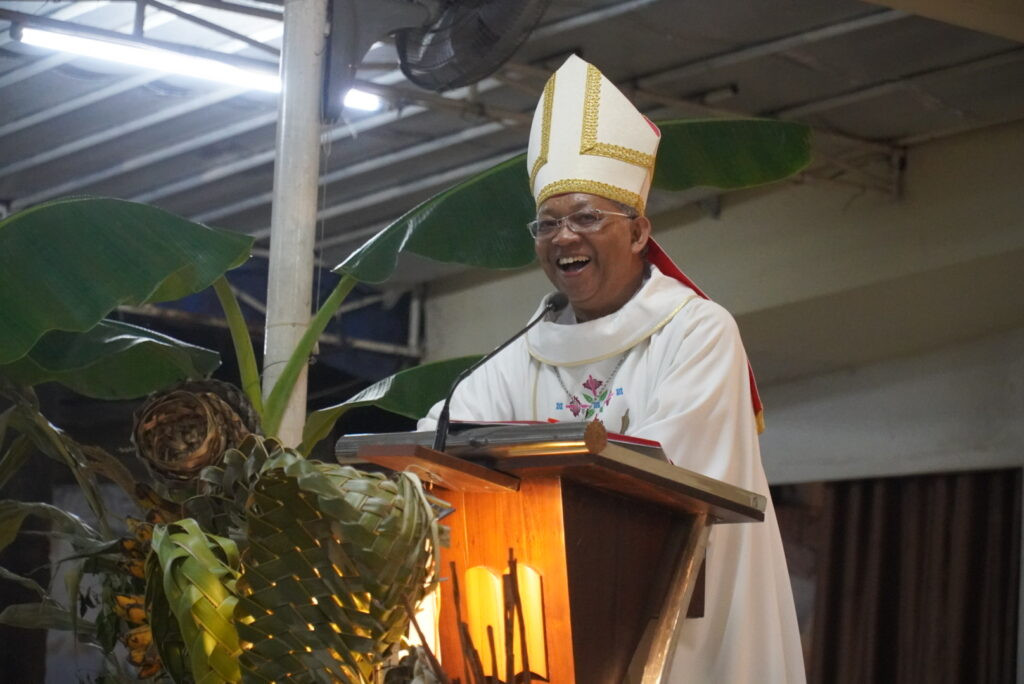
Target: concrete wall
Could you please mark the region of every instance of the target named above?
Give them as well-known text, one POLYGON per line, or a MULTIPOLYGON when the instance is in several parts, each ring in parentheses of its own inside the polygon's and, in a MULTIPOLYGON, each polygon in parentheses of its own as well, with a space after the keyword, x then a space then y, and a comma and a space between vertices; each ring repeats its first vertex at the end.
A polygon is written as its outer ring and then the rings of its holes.
POLYGON ((890 360, 770 386, 763 388, 768 425, 761 437, 762 455, 768 478, 773 484, 1024 466, 1024 327, 1013 331, 911 357, 890 360))
MULTIPOLYGON (((1024 123, 1015 123, 933 142, 909 150, 901 200, 826 184, 790 184, 725 196, 718 221, 692 206, 653 217, 656 238, 694 280, 736 315, 766 400, 769 429, 762 438, 769 478, 783 482, 1024 463, 1024 434, 1016 424, 1021 420, 1024 340, 1024 123)), ((425 312, 427 356, 433 359, 487 350, 522 325, 550 286, 537 268, 511 273, 465 273, 430 284, 425 312)))

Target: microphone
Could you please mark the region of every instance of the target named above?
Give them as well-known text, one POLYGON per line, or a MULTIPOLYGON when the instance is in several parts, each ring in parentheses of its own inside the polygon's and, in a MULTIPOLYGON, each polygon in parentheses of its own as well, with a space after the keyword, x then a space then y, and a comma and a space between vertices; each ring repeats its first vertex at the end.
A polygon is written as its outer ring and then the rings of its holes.
POLYGON ((473 364, 461 372, 454 380, 447 395, 436 425, 435 439, 433 445, 434 450, 443 452, 445 447, 449 430, 450 418, 450 404, 456 388, 462 380, 486 362, 490 360, 509 345, 527 332, 538 323, 550 312, 559 312, 568 305, 568 298, 564 293, 556 291, 547 296, 545 305, 541 312, 521 330, 473 364))

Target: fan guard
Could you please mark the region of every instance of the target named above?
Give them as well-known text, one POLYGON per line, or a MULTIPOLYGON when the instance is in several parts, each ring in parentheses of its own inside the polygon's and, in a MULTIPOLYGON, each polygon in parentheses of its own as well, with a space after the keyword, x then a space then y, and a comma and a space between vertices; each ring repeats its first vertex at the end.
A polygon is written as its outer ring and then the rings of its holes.
POLYGON ((428 26, 401 30, 394 34, 402 71, 411 82, 423 88, 439 91, 465 86, 479 81, 493 73, 517 50, 537 24, 551 0, 447 0, 438 19, 428 26))

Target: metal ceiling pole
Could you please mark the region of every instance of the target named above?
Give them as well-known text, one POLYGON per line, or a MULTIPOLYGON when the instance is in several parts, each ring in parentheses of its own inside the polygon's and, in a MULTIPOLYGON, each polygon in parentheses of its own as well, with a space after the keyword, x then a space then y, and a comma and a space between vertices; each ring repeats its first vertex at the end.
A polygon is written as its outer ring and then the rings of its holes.
MULTIPOLYGON (((319 167, 320 113, 321 86, 326 42, 327 0, 286 0, 284 7, 284 32, 281 68, 282 86, 276 142, 277 154, 274 172, 263 385, 264 397, 270 392, 310 321, 319 167)), ((301 442, 307 395, 307 374, 304 366, 287 406, 277 436, 285 445, 296 446, 301 442)))

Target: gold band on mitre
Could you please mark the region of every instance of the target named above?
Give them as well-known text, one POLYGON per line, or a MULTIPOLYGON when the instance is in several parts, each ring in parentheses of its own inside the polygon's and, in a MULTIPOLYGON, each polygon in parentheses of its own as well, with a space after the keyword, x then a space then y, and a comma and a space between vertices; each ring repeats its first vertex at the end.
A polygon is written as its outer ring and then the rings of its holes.
POLYGON ((653 174, 660 133, 596 67, 573 55, 549 78, 533 118, 527 157, 531 190, 538 206, 550 197, 571 192, 583 192, 608 198, 635 208, 640 214, 644 213, 653 174))

